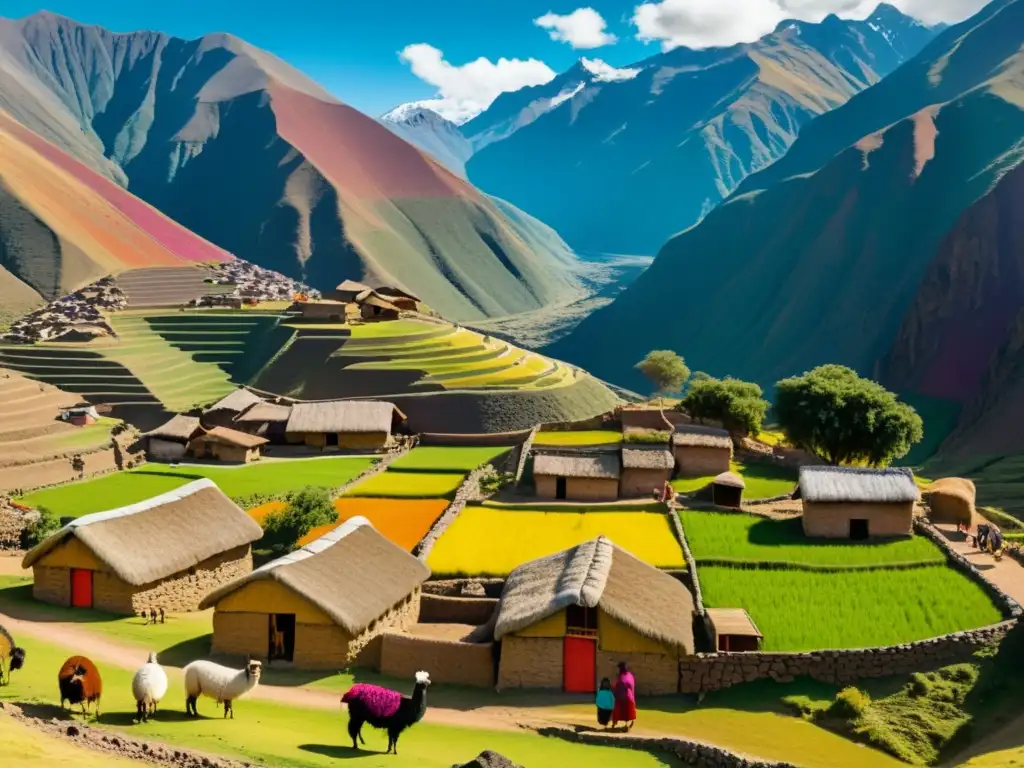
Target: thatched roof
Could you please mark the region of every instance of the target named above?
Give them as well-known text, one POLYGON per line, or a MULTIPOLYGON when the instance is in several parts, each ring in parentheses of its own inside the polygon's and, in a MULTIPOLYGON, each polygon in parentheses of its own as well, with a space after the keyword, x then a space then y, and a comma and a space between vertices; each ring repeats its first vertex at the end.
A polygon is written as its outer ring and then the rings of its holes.
POLYGON ((741 476, 732 472, 723 472, 714 478, 713 484, 716 485, 745 489, 745 482, 741 476))
POLYGON ((368 293, 362 294, 356 297, 356 302, 378 307, 382 309, 399 311, 399 308, 385 298, 379 295, 374 290, 368 293))
POLYGON ((346 279, 341 283, 336 286, 335 290, 341 292, 352 292, 357 294, 369 290, 373 289, 369 286, 360 282, 346 279))
POLYGON ((535 454, 533 471, 534 475, 595 479, 619 479, 621 472, 621 462, 619 456, 613 453, 597 454, 546 454, 535 454))
POLYGON ((216 427, 207 431, 203 437, 204 440, 225 445, 249 449, 261 446, 267 444, 268 440, 262 437, 224 427, 216 427))
POLYGON ((939 479, 929 484, 921 490, 922 496, 926 501, 933 496, 944 496, 957 498, 971 505, 975 505, 976 495, 976 487, 970 479, 950 477, 939 479))
POLYGON ((526 563, 513 570, 506 582, 498 608, 494 634, 495 640, 530 626, 572 605, 600 608, 616 620, 643 636, 690 653, 694 649, 692 629, 693 599, 686 587, 676 579, 644 563, 602 536, 556 554, 526 563))
POLYGON ((191 439, 201 428, 199 417, 180 415, 174 416, 166 423, 144 434, 145 437, 154 437, 160 439, 185 442, 191 439))
POLYGON ((224 410, 226 411, 241 412, 255 404, 262 402, 261 398, 245 388, 239 388, 212 405, 205 409, 205 413, 224 410))
POLYGON ((190 568, 215 555, 258 540, 263 535, 260 526, 234 503, 210 479, 202 479, 148 500, 114 510, 87 515, 74 520, 46 539, 25 555, 23 567, 28 568, 71 537, 75 537, 88 547, 96 557, 110 567, 119 578, 134 586, 141 586, 190 568))
POLYGON ((763 638, 762 634, 745 609, 738 608, 707 608, 706 616, 719 635, 744 636, 763 638))
POLYGON ((368 400, 337 400, 293 404, 285 432, 294 433, 353 433, 390 432, 395 413, 402 414, 392 403, 368 400))
POLYGON ((670 470, 674 468, 675 460, 671 452, 660 447, 643 448, 635 447, 623 447, 622 452, 622 465, 624 469, 637 469, 670 470))
POLYGON ((292 406, 266 402, 260 402, 235 417, 233 421, 239 423, 282 423, 287 422, 291 414, 292 406))
POLYGON ((920 495, 911 471, 906 468, 873 469, 856 467, 806 466, 799 470, 799 489, 801 497, 805 502, 816 503, 905 503, 919 501, 920 495))
POLYGON ((672 438, 673 445, 688 447, 703 447, 731 449, 732 445, 731 437, 726 430, 717 428, 697 425, 677 425, 672 438))
POLYGON ((261 580, 274 580, 289 588, 322 610, 350 634, 357 634, 411 594, 431 574, 426 565, 378 533, 366 518, 356 517, 298 550, 264 565, 250 574, 211 593, 200 603, 200 609, 215 606, 219 601, 250 583, 261 580))
POLYGON ((384 286, 379 286, 375 289, 377 293, 383 296, 392 296, 403 297, 418 302, 422 301, 419 296, 393 285, 382 285, 384 286))

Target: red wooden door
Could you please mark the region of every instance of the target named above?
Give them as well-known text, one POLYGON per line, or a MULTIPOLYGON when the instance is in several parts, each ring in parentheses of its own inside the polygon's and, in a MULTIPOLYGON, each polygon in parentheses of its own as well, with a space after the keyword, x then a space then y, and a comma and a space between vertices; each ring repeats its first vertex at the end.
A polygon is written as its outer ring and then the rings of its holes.
POLYGON ((91 608, 93 605, 93 571, 84 569, 71 569, 71 603, 72 607, 84 608, 91 608))
POLYGON ((575 637, 567 636, 564 640, 563 662, 564 666, 564 691, 572 693, 590 693, 596 690, 596 640, 592 638, 575 637))

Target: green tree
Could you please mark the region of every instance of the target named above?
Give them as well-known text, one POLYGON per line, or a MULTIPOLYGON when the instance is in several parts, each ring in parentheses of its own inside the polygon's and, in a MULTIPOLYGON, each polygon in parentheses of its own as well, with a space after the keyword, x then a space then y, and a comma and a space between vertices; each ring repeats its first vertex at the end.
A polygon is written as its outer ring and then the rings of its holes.
POLYGON ((35 514, 29 512, 26 516, 24 525, 20 535, 20 543, 23 549, 29 549, 34 547, 61 528, 61 524, 57 515, 48 508, 41 506, 35 509, 35 514))
POLYGON ((916 411, 876 382, 862 378, 849 368, 837 365, 823 365, 803 375, 779 381, 776 385, 775 412, 779 422, 793 443, 813 453, 829 464, 865 463, 870 466, 888 466, 893 460, 904 457, 923 436, 923 423, 916 411))
POLYGON ((634 366, 655 386, 655 394, 666 395, 672 393, 679 392, 690 375, 690 371, 682 357, 678 354, 670 350, 655 350, 648 353, 646 357, 634 366))
POLYGON ((700 420, 711 419, 719 421, 732 433, 738 435, 757 434, 761 429, 769 404, 763 397, 763 391, 757 384, 727 377, 720 380, 698 372, 691 380, 687 393, 678 407, 685 410, 693 417, 700 420))
POLYGON ((327 489, 307 486, 292 496, 284 510, 267 515, 263 522, 264 536, 263 541, 268 547, 278 546, 289 549, 313 529, 331 523, 337 519, 337 513, 327 489))

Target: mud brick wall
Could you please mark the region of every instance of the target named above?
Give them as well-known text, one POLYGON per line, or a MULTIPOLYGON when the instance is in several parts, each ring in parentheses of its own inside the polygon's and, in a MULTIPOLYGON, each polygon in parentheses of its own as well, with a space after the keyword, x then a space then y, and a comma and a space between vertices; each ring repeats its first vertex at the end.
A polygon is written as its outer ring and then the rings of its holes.
POLYGON ((132 588, 133 593, 127 609, 136 612, 153 607, 170 612, 196 611, 200 602, 207 594, 224 585, 251 573, 253 566, 250 545, 242 545, 208 559, 192 569, 175 574, 167 579, 139 588, 132 588))
POLYGON ((381 646, 379 670, 382 674, 403 679, 413 679, 416 671, 427 670, 433 683, 440 683, 490 688, 495 684, 493 643, 472 644, 386 632, 381 638, 381 646))
POLYGON ((598 684, 601 678, 608 677, 613 683, 617 674, 617 664, 621 661, 627 662, 636 679, 636 693, 642 695, 661 695, 677 693, 679 689, 679 663, 677 657, 664 654, 598 650, 596 667, 598 684))
POLYGON ((563 689, 563 638, 539 638, 529 637, 521 638, 510 634, 502 638, 501 655, 498 675, 497 688, 501 690, 507 688, 540 688, 563 689))
POLYGON ((423 594, 421 598, 419 618, 419 623, 449 623, 473 625, 479 625, 487 623, 491 618, 500 600, 493 598, 458 597, 423 594))

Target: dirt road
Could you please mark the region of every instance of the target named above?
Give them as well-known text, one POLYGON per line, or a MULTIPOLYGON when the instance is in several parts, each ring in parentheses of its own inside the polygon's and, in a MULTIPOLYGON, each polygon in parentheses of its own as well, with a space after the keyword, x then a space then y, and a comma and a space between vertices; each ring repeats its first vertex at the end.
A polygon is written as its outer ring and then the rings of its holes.
POLYGON ((965 534, 958 532, 954 524, 940 524, 936 526, 944 535, 952 549, 962 555, 976 567, 985 579, 996 586, 1019 603, 1024 606, 1024 566, 1007 554, 998 562, 990 555, 979 551, 968 543, 965 534))

